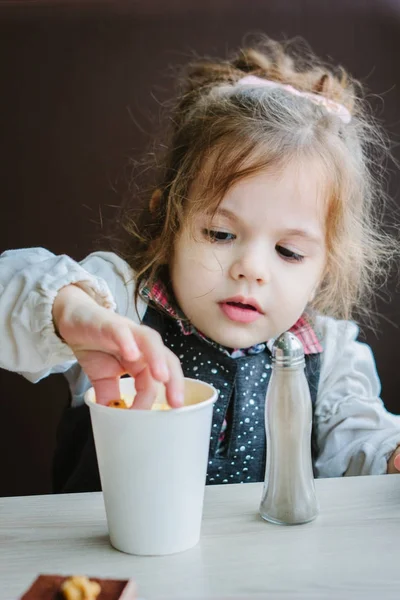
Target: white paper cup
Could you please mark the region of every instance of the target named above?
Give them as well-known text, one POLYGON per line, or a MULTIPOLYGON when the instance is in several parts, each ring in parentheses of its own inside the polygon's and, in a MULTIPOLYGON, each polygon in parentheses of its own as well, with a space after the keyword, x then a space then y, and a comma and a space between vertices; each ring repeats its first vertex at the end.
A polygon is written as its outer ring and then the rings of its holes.
MULTIPOLYGON (((192 547, 199 541, 202 515, 213 406, 217 398, 217 391, 209 384, 196 380, 185 378, 185 403, 182 408, 167 410, 128 410, 113 408, 96 404, 93 387, 85 395, 85 402, 89 405, 111 544, 117 549, 127 553, 141 555, 163 555, 182 551, 192 547)), ((122 378, 120 382, 121 395, 128 403, 135 395, 133 378, 122 378)), ((157 398, 157 403, 165 403, 165 388, 160 384, 160 394, 157 398)))

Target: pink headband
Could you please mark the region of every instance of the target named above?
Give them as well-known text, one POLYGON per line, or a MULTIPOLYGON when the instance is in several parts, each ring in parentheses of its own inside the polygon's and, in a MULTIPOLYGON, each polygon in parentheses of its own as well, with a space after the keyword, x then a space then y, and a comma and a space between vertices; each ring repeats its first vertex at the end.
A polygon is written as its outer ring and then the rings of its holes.
POLYGON ((351 120, 351 114, 347 108, 343 105, 327 98, 321 95, 309 92, 303 92, 290 85, 262 78, 253 75, 249 75, 240 79, 237 83, 239 85, 244 85, 275 88, 279 88, 287 91, 297 96, 305 98, 317 105, 322 106, 330 113, 335 115, 341 119, 343 123, 348 124, 351 120))

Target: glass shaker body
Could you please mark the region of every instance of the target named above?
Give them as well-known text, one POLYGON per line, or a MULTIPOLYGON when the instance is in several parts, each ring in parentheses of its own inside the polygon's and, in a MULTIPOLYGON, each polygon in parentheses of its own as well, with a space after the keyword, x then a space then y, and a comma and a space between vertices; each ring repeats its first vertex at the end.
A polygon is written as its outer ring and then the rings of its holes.
POLYGON ((278 524, 294 525, 309 522, 318 515, 318 505, 315 490, 311 450, 312 416, 312 405, 308 383, 304 371, 304 361, 294 366, 281 366, 273 362, 273 369, 266 396, 265 417, 267 444, 267 456, 265 478, 260 514, 265 520, 278 524))

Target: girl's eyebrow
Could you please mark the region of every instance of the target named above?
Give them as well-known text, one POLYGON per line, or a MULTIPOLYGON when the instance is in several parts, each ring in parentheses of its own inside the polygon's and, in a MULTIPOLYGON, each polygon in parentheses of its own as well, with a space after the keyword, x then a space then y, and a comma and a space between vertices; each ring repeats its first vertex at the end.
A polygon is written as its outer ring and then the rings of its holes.
MULTIPOLYGON (((313 243, 318 244, 322 244, 324 240, 323 241, 323 236, 319 234, 315 231, 310 229, 290 228, 282 231, 282 235, 286 236, 290 236, 301 237, 313 243)), ((217 208, 214 214, 217 216, 223 216, 233 221, 240 221, 240 217, 230 210, 225 208, 217 208)))
POLYGON ((239 221, 240 219, 235 213, 228 209, 224 208, 216 207, 218 208, 214 211, 213 215, 218 216, 223 216, 234 221, 239 221))
POLYGON ((324 240, 323 239, 322 235, 318 234, 316 231, 312 230, 304 229, 292 228, 284 231, 284 234, 289 236, 302 237, 311 242, 318 244, 322 244, 324 240))

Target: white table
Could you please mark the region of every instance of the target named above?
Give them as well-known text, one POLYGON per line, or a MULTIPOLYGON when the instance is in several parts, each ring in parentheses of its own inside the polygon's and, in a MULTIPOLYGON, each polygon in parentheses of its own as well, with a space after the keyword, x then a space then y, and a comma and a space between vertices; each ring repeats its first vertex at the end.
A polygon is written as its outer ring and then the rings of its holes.
POLYGON ((316 521, 306 525, 285 527, 268 524, 257 517, 262 484, 212 486, 206 488, 204 516, 201 541, 196 547, 183 553, 162 557, 137 557, 118 552, 109 545, 102 497, 101 493, 8 498, 0 499, 0 600, 16 598, 39 573, 83 574, 114 577, 134 577, 138 583, 140 595, 148 600, 170 599, 248 597, 285 600, 294 599, 312 600, 347 598, 369 600, 400 599, 400 475, 320 480, 316 482, 321 511, 316 521))

